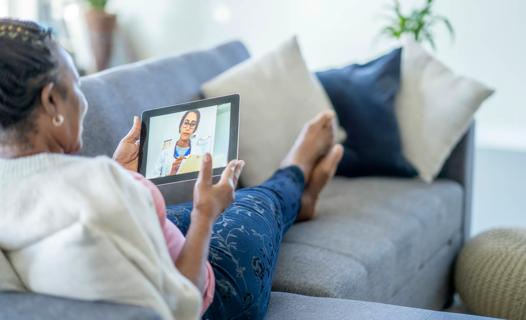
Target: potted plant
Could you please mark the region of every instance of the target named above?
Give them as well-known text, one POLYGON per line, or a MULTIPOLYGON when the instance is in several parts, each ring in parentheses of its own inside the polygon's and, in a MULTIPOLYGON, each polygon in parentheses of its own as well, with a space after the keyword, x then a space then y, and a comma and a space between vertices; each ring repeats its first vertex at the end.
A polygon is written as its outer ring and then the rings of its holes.
POLYGON ((116 15, 108 13, 105 8, 109 0, 88 0, 89 8, 86 14, 87 23, 90 35, 90 41, 96 64, 97 70, 102 70, 108 67, 112 53, 113 41, 113 36, 115 31, 117 18, 116 15))
POLYGON ((394 0, 393 4, 390 8, 389 24, 381 30, 380 35, 396 39, 400 39, 408 36, 418 43, 428 43, 435 51, 436 47, 433 31, 432 29, 438 24, 443 24, 447 29, 452 40, 454 36, 454 30, 449 20, 443 16, 434 14, 432 10, 433 8, 434 0, 426 0, 425 4, 421 8, 413 9, 409 14, 405 15, 402 12, 399 0, 394 0))

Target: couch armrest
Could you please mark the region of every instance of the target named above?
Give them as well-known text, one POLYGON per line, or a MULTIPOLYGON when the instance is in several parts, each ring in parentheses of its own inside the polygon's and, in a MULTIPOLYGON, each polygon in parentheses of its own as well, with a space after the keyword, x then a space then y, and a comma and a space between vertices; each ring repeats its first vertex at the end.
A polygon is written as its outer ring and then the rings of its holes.
POLYGON ((58 319, 69 320, 67 319, 76 320, 108 319, 116 320, 162 320, 160 316, 153 311, 146 308, 135 306, 125 305, 99 301, 93 302, 76 300, 31 293, 2 292, 0 295, 0 319, 25 320, 53 320, 58 319))
POLYGON ((457 182, 463 187, 464 191, 463 220, 462 226, 463 230, 463 242, 469 238, 470 234, 471 218, 472 205, 473 183, 474 157, 475 147, 475 122, 473 122, 466 133, 454 149, 445 164, 439 176, 439 178, 449 179, 457 182))

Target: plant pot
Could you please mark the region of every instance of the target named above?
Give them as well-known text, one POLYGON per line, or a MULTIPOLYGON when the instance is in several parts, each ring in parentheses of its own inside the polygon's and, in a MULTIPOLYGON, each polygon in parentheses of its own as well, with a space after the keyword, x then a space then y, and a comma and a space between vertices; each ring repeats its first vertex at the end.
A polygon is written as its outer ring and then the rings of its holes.
POLYGON ((115 14, 109 14, 103 11, 92 9, 86 12, 86 18, 89 31, 92 51, 95 59, 97 71, 105 69, 108 67, 111 57, 113 45, 113 36, 115 31, 117 18, 115 14))

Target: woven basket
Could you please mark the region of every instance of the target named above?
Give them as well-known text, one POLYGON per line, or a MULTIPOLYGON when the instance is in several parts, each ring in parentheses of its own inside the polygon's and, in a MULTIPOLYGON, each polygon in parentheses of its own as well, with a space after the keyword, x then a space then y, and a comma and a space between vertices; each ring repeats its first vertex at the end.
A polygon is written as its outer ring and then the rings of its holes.
POLYGON ((462 250, 457 261, 455 273, 455 284, 462 300, 468 309, 476 314, 510 319, 515 320, 526 319, 526 229, 495 229, 481 234, 469 241, 462 250))

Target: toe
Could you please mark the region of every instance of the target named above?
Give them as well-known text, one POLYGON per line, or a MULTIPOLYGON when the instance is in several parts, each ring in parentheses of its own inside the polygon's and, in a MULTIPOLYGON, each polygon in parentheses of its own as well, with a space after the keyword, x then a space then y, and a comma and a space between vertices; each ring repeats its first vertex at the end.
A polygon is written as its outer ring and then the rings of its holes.
POLYGON ((310 125, 319 126, 326 126, 330 124, 333 120, 335 118, 335 114, 333 110, 328 110, 319 113, 310 121, 309 122, 310 125))
POLYGON ((338 165, 342 158, 343 154, 343 147, 339 144, 332 147, 327 155, 321 159, 319 165, 314 169, 316 173, 312 175, 317 175, 319 179, 323 181, 329 179, 333 177, 336 171, 338 165))
POLYGON ((341 144, 337 144, 332 148, 331 153, 331 155, 334 157, 335 161, 339 163, 340 162, 343 155, 343 147, 341 144))
POLYGON ((321 124, 325 127, 332 127, 334 122, 336 118, 335 112, 331 110, 328 110, 321 113, 321 124))
POLYGON ((332 122, 336 117, 336 113, 332 110, 327 110, 329 111, 325 111, 324 114, 325 118, 328 123, 332 123, 332 122))
POLYGON ((336 167, 339 162, 340 162, 343 155, 343 146, 340 144, 335 144, 331 149, 328 155, 322 160, 326 166, 327 166, 331 168, 336 167))

